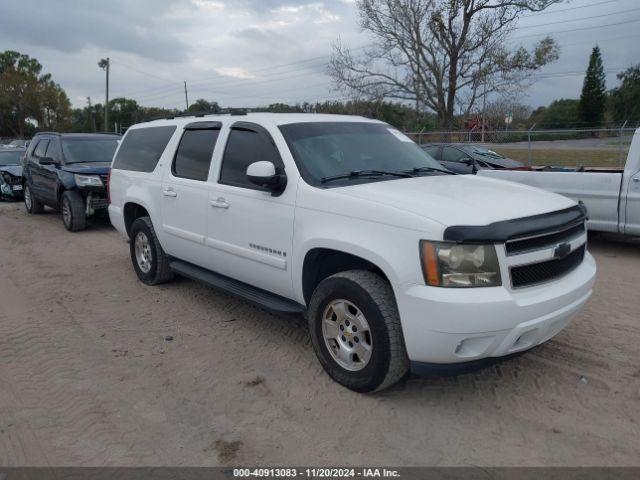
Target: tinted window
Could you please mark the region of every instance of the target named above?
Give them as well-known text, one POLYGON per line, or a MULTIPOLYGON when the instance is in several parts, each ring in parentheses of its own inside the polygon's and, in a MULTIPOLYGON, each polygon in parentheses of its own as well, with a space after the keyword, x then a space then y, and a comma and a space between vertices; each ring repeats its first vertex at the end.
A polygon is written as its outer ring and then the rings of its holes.
POLYGON ((111 162, 118 144, 117 139, 113 138, 97 139, 93 138, 89 139, 82 139, 75 138, 71 139, 63 139, 62 144, 62 149, 66 164, 90 162, 111 162))
POLYGON ((37 157, 44 157, 49 141, 48 139, 44 139, 39 141, 34 151, 33 155, 37 157))
POLYGON ((0 151, 0 166, 13 165, 20 164, 20 160, 25 151, 19 150, 15 151, 0 151))
POLYGON ((145 172, 152 172, 155 168, 171 137, 176 130, 176 126, 164 126, 160 127, 152 127, 129 130, 122 141, 123 142, 114 160, 113 167, 117 169, 145 172))
POLYGON ((247 167, 254 162, 263 161, 270 161, 277 167, 282 167, 282 162, 277 149, 266 134, 246 129, 232 129, 225 150, 220 176, 219 183, 254 189, 261 189, 249 181, 246 175, 247 167))
POLYGON ((213 152, 218 136, 220 130, 206 129, 204 130, 186 130, 181 139, 175 158, 172 169, 174 176, 196 180, 207 181, 208 174, 213 152))
POLYGON ((422 146, 423 150, 428 154, 435 159, 439 158, 438 157, 438 153, 439 147, 437 146, 422 146))
POLYGON ((56 141, 54 140, 50 140, 48 146, 46 150, 46 157, 50 157, 56 161, 60 161, 61 155, 60 155, 58 146, 56 141))
POLYGON ((458 162, 470 157, 466 153, 462 151, 455 148, 449 147, 444 147, 442 154, 442 160, 452 162, 458 162))

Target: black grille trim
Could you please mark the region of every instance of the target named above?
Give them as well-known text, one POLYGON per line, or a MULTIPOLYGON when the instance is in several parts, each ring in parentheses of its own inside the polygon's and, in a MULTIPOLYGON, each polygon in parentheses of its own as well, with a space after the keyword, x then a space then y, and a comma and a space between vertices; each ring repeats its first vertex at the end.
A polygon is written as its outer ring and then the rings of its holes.
POLYGON ((512 267, 510 269, 512 288, 520 288, 530 286, 547 282, 558 278, 569 273, 579 266, 583 261, 586 249, 586 245, 582 245, 562 259, 555 259, 538 263, 512 267))
POLYGON ((531 251, 538 250, 556 245, 560 243, 569 241, 585 232, 585 224, 582 222, 576 225, 570 226, 560 231, 544 235, 527 238, 510 240, 505 244, 505 248, 507 255, 513 255, 531 251))

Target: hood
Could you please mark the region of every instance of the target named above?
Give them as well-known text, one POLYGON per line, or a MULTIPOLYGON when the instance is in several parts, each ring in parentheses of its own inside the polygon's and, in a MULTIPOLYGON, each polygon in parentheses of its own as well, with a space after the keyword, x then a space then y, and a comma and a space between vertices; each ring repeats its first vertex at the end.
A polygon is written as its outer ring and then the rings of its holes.
POLYGON ((22 176, 22 166, 18 165, 6 165, 4 166, 0 166, 0 172, 7 172, 12 175, 17 176, 22 176))
POLYGON ((481 156, 475 156, 476 160, 487 164, 493 167, 502 168, 512 168, 521 167, 525 165, 518 161, 508 158, 496 158, 481 156))
POLYGON ((459 225, 486 225, 494 222, 536 215, 560 210, 576 205, 574 201, 562 196, 539 189, 511 182, 469 175, 453 175, 449 176, 430 176, 375 182, 331 189, 337 194, 360 199, 401 210, 436 221, 446 226, 459 225))
POLYGON ((83 163, 75 163, 62 166, 61 169, 70 173, 103 175, 109 173, 111 165, 111 162, 85 162, 83 163))

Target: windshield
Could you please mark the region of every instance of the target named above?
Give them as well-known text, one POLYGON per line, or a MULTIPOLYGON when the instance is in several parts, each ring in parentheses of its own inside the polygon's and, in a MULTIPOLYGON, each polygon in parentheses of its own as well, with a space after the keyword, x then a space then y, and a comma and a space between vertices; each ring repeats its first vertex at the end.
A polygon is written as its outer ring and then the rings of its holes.
POLYGON ((494 151, 479 147, 473 147, 473 152, 478 155, 490 157, 500 159, 504 158, 504 157, 494 151))
POLYGON ((118 145, 117 139, 111 138, 106 139, 65 139, 61 142, 66 164, 85 162, 111 162, 116 149, 118 145))
MULTIPOLYGON (((303 177, 308 183, 318 186, 322 184, 322 179, 362 171, 375 171, 398 172, 424 169, 426 174, 430 169, 444 170, 442 166, 410 139, 397 130, 385 124, 358 122, 317 122, 289 124, 279 127, 289 146, 303 177)), ((380 176, 352 176, 335 183, 340 185, 402 178, 402 176, 382 175, 380 176)))
POLYGON ((15 165, 20 164, 21 158, 25 152, 21 150, 17 150, 15 151, 4 151, 0 152, 0 166, 15 165))

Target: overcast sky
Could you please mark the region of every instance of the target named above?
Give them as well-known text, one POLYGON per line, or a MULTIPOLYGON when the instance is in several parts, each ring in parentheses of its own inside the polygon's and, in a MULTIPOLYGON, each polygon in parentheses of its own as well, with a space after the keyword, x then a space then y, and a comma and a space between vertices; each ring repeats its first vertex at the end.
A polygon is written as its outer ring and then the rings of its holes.
MULTIPOLYGON (((111 57, 111 98, 122 96, 133 98, 143 105, 184 109, 183 81, 187 81, 190 101, 200 98, 217 101, 224 106, 264 105, 278 101, 290 103, 342 98, 342 93, 331 90, 331 83, 325 72, 332 44, 339 36, 343 43, 352 47, 364 46, 371 40, 358 29, 355 1, 351 0, 134 0, 0 0, 0 50, 13 49, 37 58, 67 92, 74 106, 85 105, 87 95, 95 102, 104 102, 104 72, 96 65, 100 58, 111 57)), ((534 107, 547 104, 555 98, 578 98, 591 48, 598 42, 602 50, 609 88, 617 85, 615 73, 640 62, 640 50, 636 46, 640 36, 640 0, 573 0, 553 7, 542 13, 523 18, 513 36, 514 45, 530 45, 549 32, 561 46, 560 60, 540 71, 535 84, 521 101, 534 107)))

